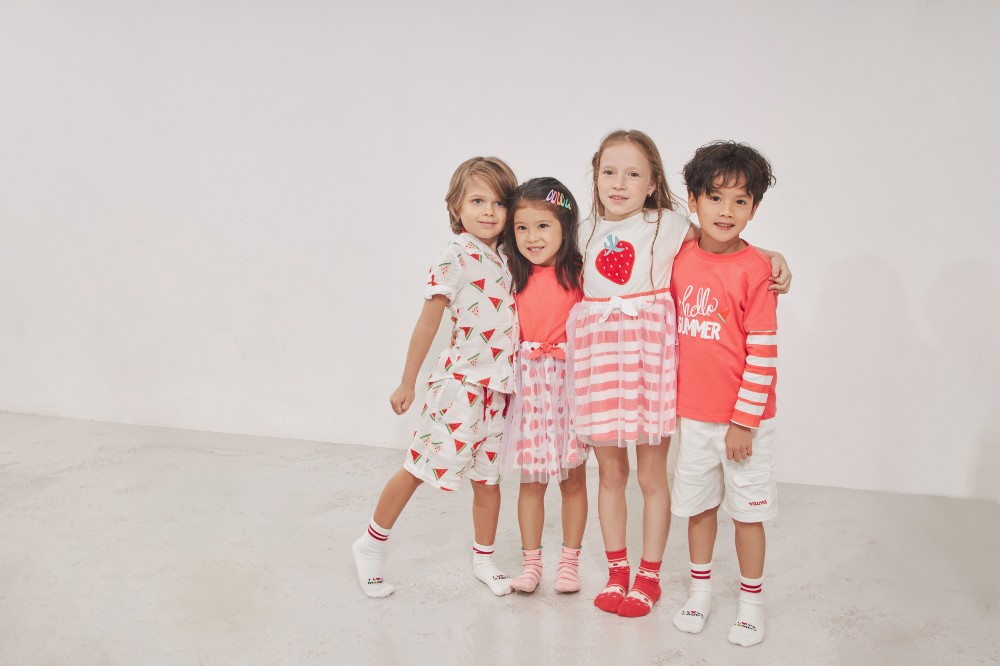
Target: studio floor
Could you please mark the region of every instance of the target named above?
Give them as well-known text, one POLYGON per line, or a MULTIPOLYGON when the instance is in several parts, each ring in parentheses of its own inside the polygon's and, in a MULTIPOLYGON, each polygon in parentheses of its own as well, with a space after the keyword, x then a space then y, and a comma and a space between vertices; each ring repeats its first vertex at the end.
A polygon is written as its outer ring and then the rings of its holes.
MULTIPOLYGON (((559 546, 558 491, 549 491, 545 539, 545 578, 536 594, 495 597, 471 575, 471 491, 447 494, 421 487, 393 531, 385 574, 398 591, 386 600, 364 598, 355 577, 349 544, 365 530, 381 486, 402 462, 402 450, 147 427, 0 413, 0 665, 418 664, 1000 664, 1000 507, 994 502, 887 494, 781 483, 781 517, 769 524, 765 590, 768 610, 765 642, 751 649, 732 646, 725 639, 736 608, 738 577, 730 524, 723 520, 714 563, 715 603, 702 635, 680 634, 670 622, 687 589, 686 521, 674 520, 664 561, 664 596, 647 618, 623 619, 600 612, 591 604, 607 575, 596 511, 596 470, 590 475, 591 511, 581 559, 582 593, 558 596, 552 589, 559 546)), ((507 573, 516 574, 521 563, 516 520, 516 483, 506 482, 496 553, 507 573)), ((638 511, 633 511, 629 528, 631 552, 638 553, 638 511)), ((629 503, 638 508, 639 492, 632 480, 629 503)))

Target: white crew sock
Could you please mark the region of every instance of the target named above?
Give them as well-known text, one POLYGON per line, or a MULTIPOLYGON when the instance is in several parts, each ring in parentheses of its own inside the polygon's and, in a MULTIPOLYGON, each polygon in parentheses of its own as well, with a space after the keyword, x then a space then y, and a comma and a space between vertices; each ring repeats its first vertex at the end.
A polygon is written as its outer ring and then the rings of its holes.
POLYGON ((510 580, 498 567, 494 561, 494 545, 484 546, 474 542, 473 549, 473 570, 475 577, 487 585, 493 594, 500 596, 508 594, 512 592, 510 580))
POLYGON ((712 588, 711 577, 712 561, 704 564, 690 563, 691 581, 689 592, 689 597, 680 610, 674 616, 673 623, 679 630, 690 633, 699 633, 703 629, 711 608, 711 592, 712 588))
POLYGON ((368 596, 374 598, 382 598, 391 595, 394 591, 394 587, 384 582, 382 575, 382 566, 383 552, 391 530, 381 527, 372 518, 367 533, 355 541, 352 546, 359 583, 363 592, 368 596))
POLYGON ((762 585, 763 578, 751 579, 741 576, 741 590, 739 598, 739 605, 736 620, 730 630, 728 639, 731 643, 747 647, 760 643, 764 636, 764 619, 762 585))

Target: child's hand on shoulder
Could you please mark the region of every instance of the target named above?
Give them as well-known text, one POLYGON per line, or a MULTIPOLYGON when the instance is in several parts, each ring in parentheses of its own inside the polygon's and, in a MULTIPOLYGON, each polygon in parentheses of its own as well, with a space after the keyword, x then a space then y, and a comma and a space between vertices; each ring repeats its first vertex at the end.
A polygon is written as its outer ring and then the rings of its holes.
POLYGON ((397 415, 401 415, 407 411, 413 402, 415 394, 415 390, 413 385, 408 385, 404 382, 399 385, 393 392, 390 397, 390 404, 393 410, 397 415))
POLYGON ((772 284, 767 288, 779 294, 785 294, 789 292, 792 275, 786 260, 782 254, 775 252, 769 255, 771 261, 772 273, 771 278, 772 284))
POLYGON ((730 423, 725 439, 727 460, 733 460, 739 462, 749 458, 752 454, 752 447, 751 428, 734 423, 730 423))

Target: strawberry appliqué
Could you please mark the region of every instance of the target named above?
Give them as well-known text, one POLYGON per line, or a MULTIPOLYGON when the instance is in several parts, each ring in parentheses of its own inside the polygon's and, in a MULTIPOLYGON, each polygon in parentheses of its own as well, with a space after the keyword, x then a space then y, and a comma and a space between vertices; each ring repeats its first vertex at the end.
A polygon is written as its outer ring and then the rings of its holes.
POLYGON ((615 283, 621 285, 626 284, 630 279, 635 262, 635 250, 633 245, 627 241, 621 240, 613 234, 609 234, 604 243, 604 249, 599 252, 595 261, 595 266, 600 274, 615 283))

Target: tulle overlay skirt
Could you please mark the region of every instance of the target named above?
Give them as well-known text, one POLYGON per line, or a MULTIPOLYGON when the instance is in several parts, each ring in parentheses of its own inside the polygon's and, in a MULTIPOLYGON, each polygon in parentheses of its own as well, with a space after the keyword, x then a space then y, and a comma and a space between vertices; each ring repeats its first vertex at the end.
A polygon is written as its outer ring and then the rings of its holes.
POLYGON ((588 448, 573 435, 569 425, 569 410, 566 400, 570 387, 566 380, 566 363, 562 357, 565 353, 565 345, 543 345, 533 342, 521 342, 515 376, 517 389, 509 408, 501 450, 501 473, 517 472, 521 482, 535 482, 548 483, 551 479, 564 480, 570 470, 585 462, 589 452, 588 448))
POLYGON ((667 289, 645 294, 601 300, 583 300, 574 307, 568 322, 569 350, 566 367, 574 387, 569 400, 573 430, 580 441, 593 446, 624 446, 638 444, 659 444, 661 437, 672 435, 676 424, 676 314, 673 299, 667 289))

